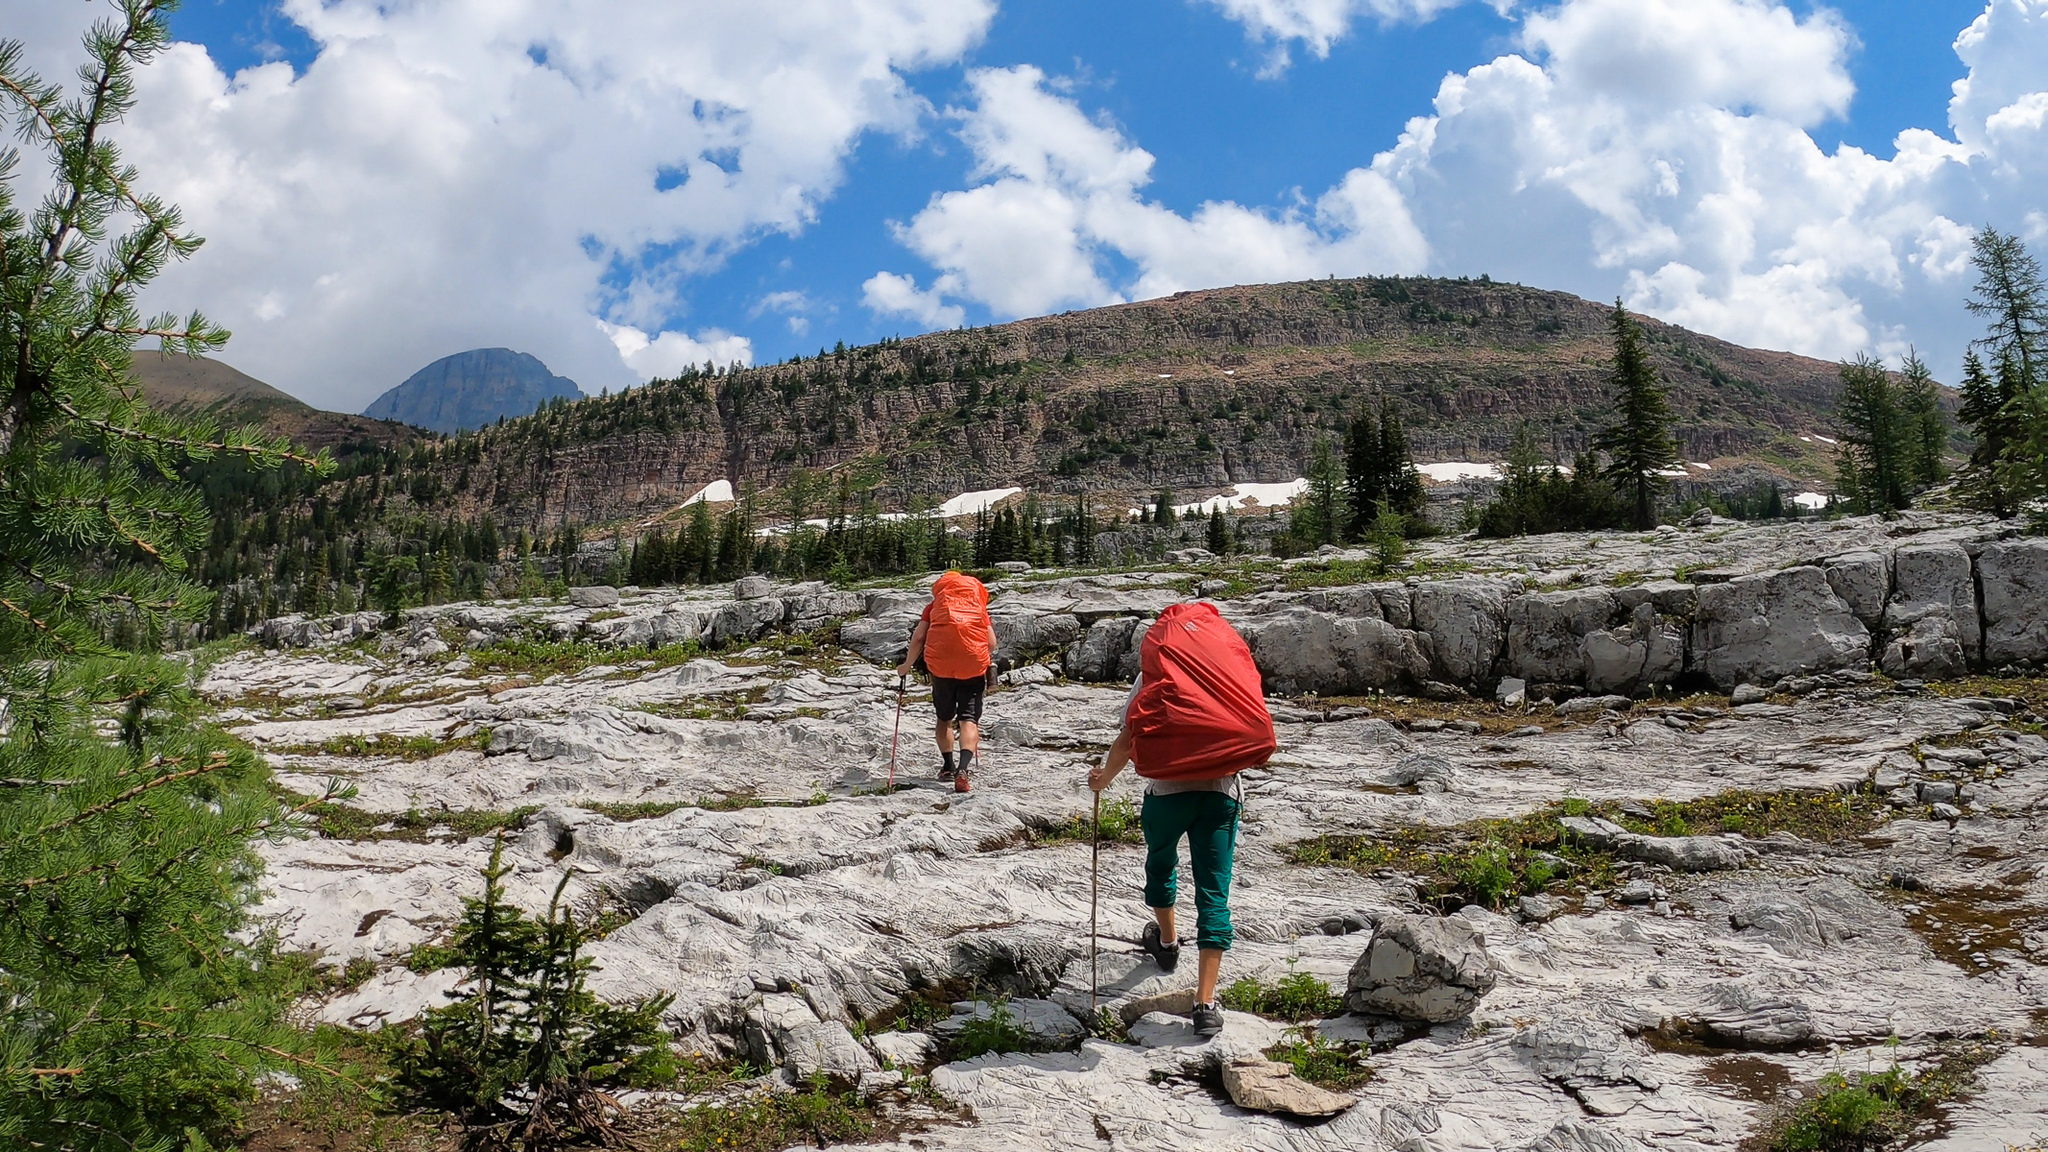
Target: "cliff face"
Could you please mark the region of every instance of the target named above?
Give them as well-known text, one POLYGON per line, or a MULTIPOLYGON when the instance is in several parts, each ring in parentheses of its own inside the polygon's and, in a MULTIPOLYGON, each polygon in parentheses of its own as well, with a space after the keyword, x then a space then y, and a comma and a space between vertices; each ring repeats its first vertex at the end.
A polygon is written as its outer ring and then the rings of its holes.
POLYGON ((582 394, 573 381, 552 374, 537 357, 503 348, 470 350, 436 360, 377 398, 364 411, 369 417, 396 420, 448 434, 482 427, 504 417, 527 416, 549 399, 581 400, 582 394))
MULTIPOLYGON (((1483 281, 1368 279, 1229 288, 849 349, 801 361, 663 383, 492 427, 430 465, 465 511, 492 511, 501 523, 546 528, 660 514, 712 479, 771 489, 799 466, 875 478, 887 505, 1012 484, 1043 493, 1135 494, 1167 486, 1189 496, 1239 483, 1298 477, 1319 439, 1335 439, 1356 407, 1388 398, 1406 419, 1416 460, 1498 460, 1524 421, 1563 456, 1581 447, 1608 417, 1608 308, 1567 294, 1483 281)), ((1837 366, 1794 355, 1753 350, 1645 319, 1651 350, 1679 421, 1676 433, 1686 460, 1756 459, 1795 473, 1823 474, 1831 450, 1800 435, 1832 430, 1837 366)))

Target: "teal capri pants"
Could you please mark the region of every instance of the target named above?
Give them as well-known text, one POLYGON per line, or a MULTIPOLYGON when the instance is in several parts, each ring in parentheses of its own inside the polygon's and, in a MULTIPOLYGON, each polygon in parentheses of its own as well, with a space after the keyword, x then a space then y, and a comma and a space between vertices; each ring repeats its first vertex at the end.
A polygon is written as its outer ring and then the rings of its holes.
POLYGON ((1201 949, 1229 950, 1234 939, 1228 901, 1240 804, 1225 792, 1195 791, 1162 795, 1145 794, 1140 822, 1146 843, 1144 900, 1150 908, 1171 908, 1176 902, 1179 841, 1186 836, 1196 892, 1197 946, 1201 949))

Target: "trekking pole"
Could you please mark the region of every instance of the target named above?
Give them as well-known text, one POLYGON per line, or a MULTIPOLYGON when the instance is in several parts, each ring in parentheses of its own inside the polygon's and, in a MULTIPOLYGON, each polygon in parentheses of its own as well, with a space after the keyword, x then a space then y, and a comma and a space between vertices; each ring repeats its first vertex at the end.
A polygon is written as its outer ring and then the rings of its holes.
POLYGON ((888 776, 888 790, 893 793, 893 782, 900 741, 900 730, 906 684, 906 678, 899 675, 899 688, 891 753, 888 776))
POLYGON ((1099 867, 1101 792, 1097 790, 1094 794, 1094 807, 1091 825, 1091 914, 1090 921, 1091 997, 1090 1006, 1091 1018, 1098 1014, 1099 982, 1098 946, 1099 867))

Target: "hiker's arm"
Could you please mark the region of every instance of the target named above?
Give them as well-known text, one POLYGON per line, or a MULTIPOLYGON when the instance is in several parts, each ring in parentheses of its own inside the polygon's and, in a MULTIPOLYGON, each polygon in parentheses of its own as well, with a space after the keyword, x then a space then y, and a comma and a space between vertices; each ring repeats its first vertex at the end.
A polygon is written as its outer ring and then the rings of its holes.
POLYGON ((1128 727, 1123 727, 1119 732, 1102 765, 1092 770, 1089 775, 1089 783, 1092 790, 1099 792, 1107 788, 1118 776, 1131 758, 1131 736, 1128 727))
POLYGON ((929 626, 928 621, 920 621, 913 632, 905 658, 897 670, 900 677, 906 677, 913 671, 918 660, 922 655, 929 626))

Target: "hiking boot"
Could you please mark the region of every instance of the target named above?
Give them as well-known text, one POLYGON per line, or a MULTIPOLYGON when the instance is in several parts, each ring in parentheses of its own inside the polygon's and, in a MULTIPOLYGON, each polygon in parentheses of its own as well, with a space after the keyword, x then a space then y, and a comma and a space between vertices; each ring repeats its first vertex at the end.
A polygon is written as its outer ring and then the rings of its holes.
POLYGON ((1192 1009, 1190 1015, 1194 1033, 1200 1037, 1212 1037, 1220 1033, 1224 1026, 1224 1019, 1219 1003, 1196 1004, 1192 1009))
POLYGON ((968 774, 964 769, 957 772, 954 778, 954 789, 956 793, 968 793, 971 787, 968 774))
POLYGON ((953 763, 949 760, 941 765, 938 774, 938 778, 941 782, 954 781, 956 777, 957 771, 953 763))
POLYGON ((1171 973, 1176 969, 1180 953, 1180 945, 1178 941, 1164 942, 1157 921, 1146 925, 1141 940, 1141 946, 1163 973, 1171 973))

